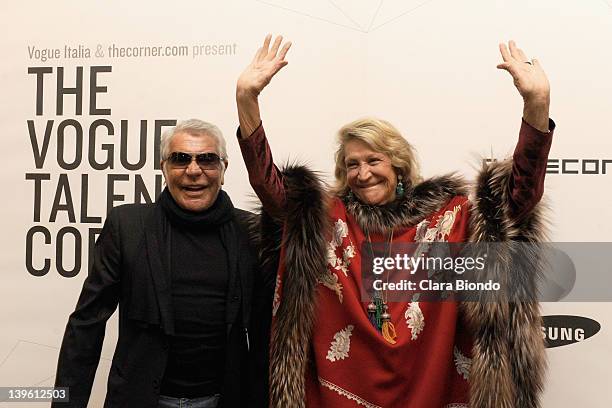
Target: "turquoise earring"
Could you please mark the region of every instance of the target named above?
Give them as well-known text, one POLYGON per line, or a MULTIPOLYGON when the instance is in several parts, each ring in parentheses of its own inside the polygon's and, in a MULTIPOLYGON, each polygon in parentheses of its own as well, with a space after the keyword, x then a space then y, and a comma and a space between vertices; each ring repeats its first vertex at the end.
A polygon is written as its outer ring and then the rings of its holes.
POLYGON ((405 192, 404 186, 402 181, 402 177, 400 174, 398 177, 398 182, 395 189, 396 197, 400 197, 399 198, 403 197, 403 196, 405 192))

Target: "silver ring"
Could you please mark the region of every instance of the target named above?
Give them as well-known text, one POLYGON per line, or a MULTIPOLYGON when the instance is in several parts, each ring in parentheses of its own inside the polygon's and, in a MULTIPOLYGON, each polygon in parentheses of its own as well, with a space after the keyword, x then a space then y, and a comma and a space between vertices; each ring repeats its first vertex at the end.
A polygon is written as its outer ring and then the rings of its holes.
POLYGON ((532 65, 534 64, 530 61, 526 61, 524 62, 530 65, 532 65))

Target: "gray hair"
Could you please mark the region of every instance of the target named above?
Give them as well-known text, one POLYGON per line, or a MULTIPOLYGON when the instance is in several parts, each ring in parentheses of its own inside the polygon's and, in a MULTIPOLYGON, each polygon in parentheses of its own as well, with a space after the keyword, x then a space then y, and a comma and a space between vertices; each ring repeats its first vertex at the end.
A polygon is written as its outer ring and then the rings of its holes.
POLYGON ((160 150, 161 159, 166 160, 170 154, 169 149, 170 143, 173 137, 178 133, 184 132, 196 136, 207 135, 213 137, 216 141, 219 156, 220 156, 224 162, 227 158, 226 142, 220 129, 214 124, 197 119, 190 119, 188 120, 180 121, 173 127, 165 131, 161 137, 160 150))
POLYGON ((338 135, 339 146, 335 155, 336 163, 335 171, 336 183, 334 191, 339 194, 348 194, 347 168, 345 162, 345 144, 352 140, 359 140, 365 143, 373 150, 383 154, 391 159, 391 163, 397 174, 402 176, 404 181, 412 185, 416 185, 422 181, 415 149, 400 133, 393 125, 386 121, 371 117, 356 120, 346 125, 339 130, 338 135))

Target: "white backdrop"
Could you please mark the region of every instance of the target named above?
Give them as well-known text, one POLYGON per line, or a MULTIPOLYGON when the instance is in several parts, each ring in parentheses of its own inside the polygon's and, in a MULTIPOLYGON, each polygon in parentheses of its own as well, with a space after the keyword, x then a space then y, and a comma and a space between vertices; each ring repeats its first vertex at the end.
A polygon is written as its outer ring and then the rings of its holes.
MULTIPOLYGON (((262 95, 262 114, 277 162, 296 158, 330 174, 333 167, 334 133, 342 124, 364 115, 377 115, 394 123, 417 148, 425 177, 454 170, 473 176, 474 155, 503 157, 513 152, 523 104, 508 74, 495 68, 500 59, 497 43, 511 39, 543 64, 552 84, 551 115, 558 124, 550 157, 578 169, 578 174, 547 174, 546 193, 550 202, 553 241, 609 241, 612 167, 603 175, 603 161, 612 159, 612 122, 607 118, 612 112, 612 0, 459 0, 275 0, 95 2, 74 1, 2 3, 0 35, 2 105, 0 123, 3 138, 1 183, 4 188, 1 245, 0 322, 0 386, 52 386, 58 351, 67 317, 74 308, 86 271, 90 229, 101 228, 101 222, 85 217, 105 217, 110 185, 118 196, 111 205, 133 202, 135 186, 143 184, 152 196, 161 171, 154 169, 154 122, 197 117, 218 124, 227 137, 230 160, 225 187, 236 205, 252 209, 252 194, 234 135, 237 122, 234 99, 235 80, 267 32, 281 33, 293 42, 286 67, 262 95), (74 94, 61 96, 63 112, 56 111, 58 75, 69 88, 77 85, 77 67, 82 67, 82 105, 74 94), (99 164, 107 160, 109 145, 113 145, 113 167, 97 170, 91 167, 90 148, 99 164), (113 136, 102 126, 91 144, 90 131, 95 120, 107 120, 115 130, 113 136), (26 252, 27 233, 34 227, 50 232, 48 245, 42 232, 33 234, 31 256, 26 252), (141 169, 127 170, 121 162, 137 163, 142 146, 146 147, 146 162, 141 169), (589 174, 581 168, 584 158, 598 161, 600 174, 589 174), (96 77, 96 106, 90 105, 93 66, 103 67, 96 77), (61 256, 57 257, 58 233, 64 227, 77 228, 64 236, 61 256), (26 266, 41 270, 47 258, 51 264, 44 276, 33 276, 26 266), (75 264, 75 236, 82 238, 81 263, 75 264), (121 129, 124 120, 127 155, 121 160, 121 129), (146 56, 142 47, 158 47, 162 54, 187 54, 146 56), (37 89, 37 68, 48 67, 49 74, 41 74, 42 95, 37 89), (57 263, 65 270, 81 270, 72 279, 59 274, 57 263), (140 144, 141 121, 146 121, 146 143, 140 144), (46 155, 43 150, 46 126, 50 130, 46 155), (120 56, 136 47, 142 56, 120 56), (82 146, 78 135, 75 126, 82 128, 82 146), (40 201, 36 201, 36 184, 40 186, 40 201), (82 176, 87 177, 87 192, 82 186, 82 176), (33 124, 33 139, 28 129, 28 120, 33 124), (43 110, 37 114, 37 95, 43 110)), ((611 340, 612 308, 609 303, 560 303, 544 305, 545 314, 577 315, 594 319, 602 325, 599 334, 575 344, 548 350, 550 365, 543 407, 610 407, 612 398, 607 390, 612 372, 611 340)), ((102 407, 107 374, 116 338, 116 318, 109 323, 101 361, 89 407, 102 407)))

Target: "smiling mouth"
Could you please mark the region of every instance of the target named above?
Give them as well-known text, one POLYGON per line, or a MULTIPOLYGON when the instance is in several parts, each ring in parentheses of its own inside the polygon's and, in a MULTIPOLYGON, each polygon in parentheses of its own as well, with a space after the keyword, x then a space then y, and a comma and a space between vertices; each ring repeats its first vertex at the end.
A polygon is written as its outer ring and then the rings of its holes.
POLYGON ((358 186, 359 189, 369 189, 380 185, 382 183, 377 183, 375 184, 363 186, 358 186))
POLYGON ((187 191, 190 192, 199 192, 205 189, 207 187, 205 186, 183 186, 182 189, 187 191))

